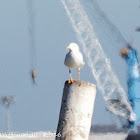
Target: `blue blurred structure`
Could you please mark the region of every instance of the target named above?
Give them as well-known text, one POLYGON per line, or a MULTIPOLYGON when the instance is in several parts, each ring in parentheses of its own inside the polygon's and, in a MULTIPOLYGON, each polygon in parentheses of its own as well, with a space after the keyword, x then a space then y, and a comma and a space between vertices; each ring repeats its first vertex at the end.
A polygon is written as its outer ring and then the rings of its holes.
POLYGON ((136 114, 136 118, 135 122, 130 122, 130 128, 133 129, 135 125, 136 126, 139 126, 140 124, 140 77, 139 66, 138 61, 137 54, 136 50, 135 50, 129 46, 128 47, 128 48, 121 51, 122 56, 125 57, 126 60, 128 65, 128 82, 127 80, 128 88, 128 98, 130 102, 134 112, 136 114))

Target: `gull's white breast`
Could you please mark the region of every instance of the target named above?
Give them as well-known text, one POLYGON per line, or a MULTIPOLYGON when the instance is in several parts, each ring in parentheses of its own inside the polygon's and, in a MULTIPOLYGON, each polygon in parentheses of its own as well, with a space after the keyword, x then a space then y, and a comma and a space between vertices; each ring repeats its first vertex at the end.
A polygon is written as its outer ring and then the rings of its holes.
POLYGON ((79 52, 70 51, 70 52, 66 54, 68 55, 66 55, 64 63, 67 67, 72 68, 79 68, 83 67, 84 63, 83 61, 83 57, 81 53, 79 52))

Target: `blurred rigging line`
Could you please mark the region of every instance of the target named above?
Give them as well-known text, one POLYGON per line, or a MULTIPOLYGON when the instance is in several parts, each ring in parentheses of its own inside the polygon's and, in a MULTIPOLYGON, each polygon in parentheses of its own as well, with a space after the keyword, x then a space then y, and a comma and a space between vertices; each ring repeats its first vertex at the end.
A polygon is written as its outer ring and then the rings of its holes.
POLYGON ((116 44, 118 44, 119 52, 121 48, 122 50, 123 44, 125 48, 125 44, 127 44, 127 42, 121 33, 118 29, 109 19, 103 11, 98 4, 97 0, 88 0, 86 3, 88 8, 90 11, 92 18, 96 23, 97 21, 100 26, 100 29, 104 32, 102 33, 106 33, 108 38, 108 35, 111 41, 113 40, 116 44), (94 19, 96 16, 96 22, 94 19))
POLYGON ((119 53, 120 51, 124 46, 124 48, 129 44, 131 44, 131 46, 134 42, 134 38, 131 36, 129 41, 126 41, 122 34, 117 27, 117 26, 114 25, 106 15, 102 9, 100 7, 97 0, 87 0, 86 3, 87 8, 88 6, 87 10, 88 10, 91 17, 92 17, 92 21, 91 21, 94 26, 95 22, 100 28, 97 29, 100 30, 104 36, 105 39, 108 40, 108 41, 112 46, 117 48, 119 53), (112 43, 114 44, 111 44, 112 43))
POLYGON ((35 11, 34 0, 27 0, 27 4, 28 16, 28 24, 29 40, 30 55, 31 71, 31 75, 33 83, 35 84, 36 72, 36 51, 35 38, 36 34, 35 29, 35 11))

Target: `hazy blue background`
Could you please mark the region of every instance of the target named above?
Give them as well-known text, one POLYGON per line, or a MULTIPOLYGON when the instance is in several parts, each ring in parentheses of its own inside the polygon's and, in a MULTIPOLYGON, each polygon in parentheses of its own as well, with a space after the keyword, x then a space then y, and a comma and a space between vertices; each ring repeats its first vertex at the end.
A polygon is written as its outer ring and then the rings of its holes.
MULTIPOLYGON (((74 42, 78 43, 74 32, 60 0, 34 0, 36 9, 36 17, 35 21, 36 31, 36 41, 37 63, 36 67, 37 75, 37 86, 33 86, 30 76, 30 72, 31 68, 30 61, 28 27, 28 15, 26 3, 26 0, 0 0, 0 71, 0 96, 9 95, 14 95, 16 98, 16 103, 11 106, 11 113, 12 131, 17 131, 21 132, 30 131, 55 131, 57 126, 59 112, 64 82, 69 78, 68 69, 64 65, 64 59, 67 52, 66 47, 69 43, 74 42)), ((129 0, 105 0, 98 0, 101 7, 107 15, 113 24, 115 24, 121 32, 127 41, 131 41, 132 37, 134 40, 133 44, 140 54, 140 32, 135 32, 135 28, 140 25, 140 10, 139 6, 140 4, 139 0, 127 1, 129 0)), ((113 123, 112 116, 110 120, 110 113, 105 111, 105 105, 100 92, 97 92, 97 96, 95 106, 94 117, 92 123, 95 124, 106 124, 113 123)), ((120 52, 112 52, 118 56, 117 58, 111 54, 111 61, 113 64, 117 63, 117 65, 113 66, 125 90, 127 91, 126 84, 125 85, 126 77, 125 73, 126 69, 126 65, 121 59, 118 54, 120 52)), ((81 80, 91 82, 96 84, 86 63, 84 67, 81 71, 81 80)), ((5 108, 0 105, 0 132, 4 132, 6 129, 6 124, 5 119, 6 115, 5 108)), ((103 47, 109 57, 112 51, 107 47, 103 47)), ((76 71, 72 71, 73 77, 77 78, 76 71)), ((87 3, 84 0, 82 4, 87 3)), ((101 37, 104 37, 102 33, 101 37)))

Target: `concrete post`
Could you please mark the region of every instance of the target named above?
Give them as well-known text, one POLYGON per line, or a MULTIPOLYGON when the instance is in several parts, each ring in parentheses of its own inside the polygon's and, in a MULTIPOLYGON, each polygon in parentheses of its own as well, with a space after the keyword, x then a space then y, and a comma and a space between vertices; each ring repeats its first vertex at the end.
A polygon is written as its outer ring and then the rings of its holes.
POLYGON ((59 121, 57 129, 56 138, 55 140, 88 140, 89 132, 90 132, 91 122, 94 107, 94 103, 96 94, 96 86, 90 83, 81 81, 74 81, 74 83, 70 84, 66 81, 64 87, 62 100, 60 113, 59 117, 59 121))

